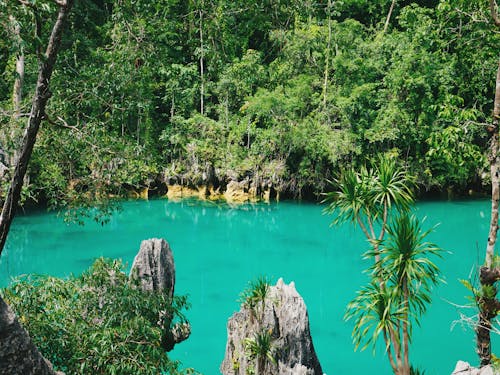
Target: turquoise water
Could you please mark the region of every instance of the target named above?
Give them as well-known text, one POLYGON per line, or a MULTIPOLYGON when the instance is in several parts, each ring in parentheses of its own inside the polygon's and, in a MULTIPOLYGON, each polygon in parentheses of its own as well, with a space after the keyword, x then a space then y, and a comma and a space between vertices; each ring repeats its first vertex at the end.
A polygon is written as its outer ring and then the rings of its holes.
MULTIPOLYGON (((250 281, 264 274, 275 283, 280 276, 287 282, 294 281, 308 308, 314 344, 325 374, 345 375, 366 373, 391 374, 390 368, 381 350, 373 356, 371 350, 354 353, 350 335, 352 326, 342 320, 345 307, 367 278, 362 272, 367 265, 360 255, 366 250, 366 244, 360 232, 349 225, 338 228, 329 227, 330 218, 323 215, 321 205, 290 203, 247 205, 236 207, 193 201, 173 202, 165 200, 124 202, 122 211, 115 215, 108 225, 103 226, 90 222, 83 226, 65 224, 60 217, 52 213, 39 212, 18 216, 13 224, 6 248, 0 260, 0 285, 5 285, 12 276, 27 273, 43 273, 59 276, 82 272, 97 256, 120 257, 130 265, 142 239, 161 237, 167 239, 173 249, 177 273, 176 293, 188 294, 192 308, 186 313, 192 324, 192 337, 176 347, 170 356, 207 375, 216 374, 224 355, 227 319, 238 307, 238 295, 250 281)), ((486 201, 426 202, 417 204, 418 216, 427 216, 426 227, 441 223, 430 239, 448 251, 438 263, 447 281, 435 290, 433 303, 419 328, 415 329, 411 357, 413 364, 426 370, 426 375, 445 375, 451 373, 457 360, 461 359, 476 363, 473 331, 456 325, 451 331, 452 323, 459 318, 459 312, 473 316, 474 310, 458 309, 454 304, 465 304, 467 292, 457 279, 468 278, 475 264, 482 261, 488 229, 490 203, 486 201)))

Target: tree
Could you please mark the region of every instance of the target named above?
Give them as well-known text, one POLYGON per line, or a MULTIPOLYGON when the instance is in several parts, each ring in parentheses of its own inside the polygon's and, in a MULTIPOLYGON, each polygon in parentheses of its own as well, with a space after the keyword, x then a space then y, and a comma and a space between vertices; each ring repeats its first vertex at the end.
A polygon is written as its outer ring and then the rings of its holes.
POLYGON ((332 200, 326 211, 335 214, 334 224, 350 221, 359 225, 370 244, 370 250, 365 254, 366 258, 374 260, 374 264, 369 268, 371 280, 369 284, 361 289, 353 301, 349 303, 345 316, 346 320, 354 319, 353 340, 356 348, 361 346, 362 350, 371 345, 375 348, 377 340, 382 336, 391 366, 395 375, 410 375, 411 371, 409 355, 409 346, 413 324, 417 323, 430 301, 430 290, 438 281, 438 269, 428 256, 439 255, 439 249, 424 239, 430 231, 423 231, 419 220, 409 212, 412 201, 411 182, 404 170, 398 168, 394 160, 386 157, 378 160, 378 164, 371 168, 363 168, 359 173, 353 169, 345 171, 337 182, 338 190, 327 197, 332 200), (381 230, 376 233, 376 223, 381 230))
POLYGON ((36 345, 53 364, 68 374, 157 374, 161 372, 171 374, 178 374, 177 363, 169 359, 164 350, 172 350, 171 342, 166 343, 170 337, 165 331, 175 332, 185 326, 185 319, 181 311, 186 305, 186 297, 170 296, 165 292, 145 291, 140 287, 140 280, 133 281, 124 273, 125 268, 121 261, 98 258, 91 267, 80 275, 63 279, 47 276, 30 276, 19 278, 6 289, 2 290, 3 296, 17 312, 23 324, 29 331, 36 345))
MULTIPOLYGON (((1 254, 19 201, 24 179, 40 125, 45 116, 45 110, 47 102, 51 95, 49 85, 61 42, 63 31, 74 0, 55 0, 58 10, 56 19, 44 54, 39 56, 38 78, 30 112, 22 143, 8 192, 6 196, 0 217, 0 256, 1 254)), ((0 348, 0 356, 3 368, 12 374, 21 373, 30 373, 51 374, 52 370, 32 343, 27 332, 20 326, 17 320, 3 300, 0 298, 2 324, 0 326, 2 334, 6 336, 0 348), (10 349, 14 347, 18 349, 14 352, 10 349)), ((38 24, 39 20, 36 7, 32 3, 21 1, 22 6, 32 7, 37 24, 36 29, 38 34, 42 26, 38 24)))
MULTIPOLYGON (((499 214, 500 186, 499 126, 500 114, 500 60, 496 76, 496 84, 493 109, 493 116, 491 126, 487 127, 489 134, 489 153, 488 157, 490 166, 491 186, 491 217, 484 266, 480 267, 479 274, 479 279, 481 287, 481 293, 477 295, 477 303, 479 311, 477 324, 475 329, 476 333, 477 353, 480 359, 480 365, 483 366, 490 364, 492 359, 491 350, 491 341, 490 332, 492 327, 492 323, 498 314, 500 303, 497 298, 497 289, 495 284, 500 278, 500 267, 494 262, 495 250, 497 239, 499 214)), ((497 12, 497 5, 495 0, 490 0, 490 13, 495 25, 500 27, 500 19, 497 12)))
POLYGON ((362 230, 365 236, 375 250, 373 254, 376 263, 381 259, 377 252, 387 230, 388 221, 391 211, 407 211, 414 200, 411 188, 412 180, 406 172, 399 166, 394 158, 386 155, 379 157, 371 168, 362 167, 359 172, 353 168, 345 170, 335 182, 338 190, 327 194, 326 201, 330 202, 325 212, 335 215, 332 223, 336 225, 346 222, 357 223, 362 230), (376 224, 380 227, 378 234, 376 224))
POLYGON ((372 280, 368 286, 361 289, 353 301, 349 303, 345 316, 347 320, 354 319, 353 339, 357 349, 361 344, 363 349, 371 345, 374 349, 379 336, 383 337, 385 344, 385 349, 395 375, 410 375, 411 367, 409 357, 409 345, 411 338, 412 326, 419 323, 419 319, 430 302, 430 292, 432 288, 438 281, 438 268, 428 257, 439 255, 440 249, 425 240, 430 231, 423 231, 420 222, 416 217, 405 212, 395 217, 388 229, 388 238, 381 246, 380 254, 381 258, 375 265, 370 268, 372 280))

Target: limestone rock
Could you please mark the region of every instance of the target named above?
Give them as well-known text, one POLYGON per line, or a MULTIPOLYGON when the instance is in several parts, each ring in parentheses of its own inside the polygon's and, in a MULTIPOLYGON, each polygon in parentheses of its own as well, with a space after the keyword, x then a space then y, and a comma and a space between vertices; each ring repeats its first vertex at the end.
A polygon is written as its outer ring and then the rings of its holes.
POLYGON ((452 375, 496 375, 499 373, 494 371, 491 365, 483 367, 480 369, 473 367, 467 362, 462 361, 458 361, 452 375))
POLYGON ((134 259, 130 274, 130 278, 136 278, 140 280, 141 287, 145 291, 165 291, 169 297, 173 297, 175 282, 175 267, 172 252, 168 243, 163 239, 154 239, 142 241, 139 252, 134 259))
POLYGON ((245 202, 249 200, 253 197, 250 193, 248 189, 248 181, 242 181, 240 182, 232 180, 227 184, 226 189, 224 193, 224 197, 228 203, 241 203, 245 202))
POLYGON ((251 308, 245 305, 229 319, 227 326, 228 336, 225 357, 221 365, 221 372, 225 375, 247 374, 247 369, 257 369, 260 375, 272 374, 295 375, 322 375, 322 369, 315 352, 310 332, 308 314, 304 301, 296 290, 293 282, 286 286, 281 278, 275 286, 271 286, 264 301, 251 308), (272 361, 265 355, 259 356, 251 355, 250 345, 259 341, 259 335, 266 336, 270 341, 272 361))
POLYGON ((50 363, 40 353, 31 340, 27 331, 21 325, 13 312, 4 301, 0 296, 0 375, 29 375, 33 374, 42 375, 65 375, 60 372, 54 372, 50 363))
MULTIPOLYGON (((173 254, 168 243, 163 239, 153 239, 142 241, 139 251, 134 260, 130 273, 129 278, 131 282, 138 282, 144 292, 161 292, 165 293, 171 298, 173 297, 175 284, 175 267, 173 258, 173 254)), ((161 345, 167 351, 172 350, 175 345, 185 340, 190 336, 191 328, 188 323, 178 323, 172 326, 172 317, 168 309, 160 313, 159 320, 159 324, 162 331, 161 345)))

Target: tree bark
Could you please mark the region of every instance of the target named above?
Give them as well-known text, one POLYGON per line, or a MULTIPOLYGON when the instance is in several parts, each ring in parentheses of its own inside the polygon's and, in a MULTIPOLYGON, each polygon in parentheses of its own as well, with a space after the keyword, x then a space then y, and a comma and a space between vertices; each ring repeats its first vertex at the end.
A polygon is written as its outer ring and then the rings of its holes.
POLYGON ((403 322, 403 345, 404 359, 403 366, 401 370, 401 375, 410 375, 409 351, 409 339, 410 341, 408 329, 409 312, 408 314, 409 306, 409 294, 407 281, 406 279, 403 281, 404 285, 403 289, 404 291, 404 303, 406 311, 405 314, 405 318, 403 322))
POLYGON ((9 19, 12 25, 13 34, 15 42, 17 46, 18 50, 16 57, 16 75, 14 83, 12 100, 13 100, 14 115, 14 119, 17 119, 20 115, 21 112, 22 94, 24 80, 25 66, 24 52, 22 44, 22 40, 20 31, 20 27, 16 20, 13 16, 10 16, 9 19))
MULTIPOLYGON (((203 28, 203 9, 200 9, 199 14, 200 19, 199 20, 199 26, 200 48, 200 76, 201 80, 200 85, 200 111, 201 115, 204 115, 204 51, 203 28)), ((202 1, 202 8, 204 5, 204 1, 202 1)))
POLYGON ((497 9, 497 5, 495 0, 490 0, 490 10, 491 16, 496 26, 500 26, 500 19, 498 15, 497 9))
MULTIPOLYGON (((497 315, 497 310, 498 301, 496 297, 497 290, 494 284, 499 278, 500 270, 492 266, 493 262, 498 231, 499 208, 500 192, 500 159, 498 150, 499 146, 500 93, 500 60, 499 63, 496 78, 496 84, 492 124, 488 129, 490 136, 490 144, 489 157, 492 191, 491 218, 486 250, 485 265, 480 268, 480 281, 481 289, 488 287, 494 288, 494 293, 492 298, 484 296, 479 296, 478 301, 478 323, 476 327, 476 350, 479 357, 481 366, 485 366, 491 363, 491 340, 490 333, 492 325, 492 321, 497 315)), ((490 8, 495 24, 500 26, 494 0, 490 0, 490 8)))
MULTIPOLYGON (((331 17, 332 7, 332 1, 328 0, 327 8, 328 16, 328 36, 325 60, 324 80, 323 89, 323 106, 326 114, 327 112, 327 96, 328 80, 329 66, 331 50, 332 32, 332 21, 331 17)), ((328 117, 329 119, 329 114, 328 117)))
POLYGON ((387 31, 389 24, 394 8, 396 1, 397 0, 393 0, 389 9, 389 11, 387 15, 383 31, 384 33, 387 31))
POLYGON ((59 7, 58 16, 53 28, 47 47, 44 58, 39 62, 39 73, 27 126, 24 133, 21 147, 9 188, 2 210, 0 217, 0 256, 3 250, 17 206, 19 200, 24 178, 36 139, 40 124, 45 115, 45 108, 50 95, 49 84, 60 45, 63 31, 68 15, 73 4, 74 0, 67 0, 65 1, 58 1, 59 7))
POLYGON ((491 220, 487 244, 485 264, 489 269, 492 265, 495 246, 497 240, 499 212, 498 211, 500 196, 500 175, 500 159, 498 151, 499 143, 499 130, 500 108, 500 60, 497 71, 497 72, 492 125, 489 129, 491 134, 490 143, 490 153, 489 157, 492 191, 491 220))

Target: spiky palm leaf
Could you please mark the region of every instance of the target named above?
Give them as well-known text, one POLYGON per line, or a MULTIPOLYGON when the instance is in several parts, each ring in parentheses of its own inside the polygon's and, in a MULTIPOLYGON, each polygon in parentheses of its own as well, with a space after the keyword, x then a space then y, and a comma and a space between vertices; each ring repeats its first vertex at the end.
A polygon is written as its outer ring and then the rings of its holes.
POLYGON ((360 290, 354 300, 349 303, 344 318, 346 320, 354 320, 354 327, 352 335, 355 349, 365 350, 368 346, 372 346, 375 351, 377 341, 381 335, 387 338, 386 345, 387 343, 386 351, 391 343, 389 333, 392 329, 393 332, 397 331, 397 327, 405 316, 405 309, 400 300, 393 290, 382 287, 379 282, 373 281, 360 290))
POLYGON ((374 272, 380 275, 385 274, 390 276, 389 280, 402 296, 404 288, 408 288, 409 302, 414 318, 424 313, 430 301, 431 288, 439 281, 439 270, 431 258, 441 256, 442 250, 434 244, 425 239, 433 229, 423 231, 420 222, 416 216, 405 213, 396 217, 387 228, 388 236, 381 249, 381 261, 374 266, 374 272))

